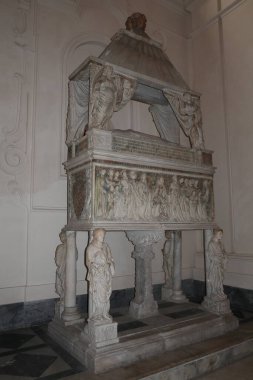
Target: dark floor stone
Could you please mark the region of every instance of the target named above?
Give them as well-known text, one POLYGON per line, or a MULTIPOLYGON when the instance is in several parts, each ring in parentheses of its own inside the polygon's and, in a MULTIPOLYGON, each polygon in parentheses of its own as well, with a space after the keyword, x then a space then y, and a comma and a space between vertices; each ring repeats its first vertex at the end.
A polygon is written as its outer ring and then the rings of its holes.
POLYGON ((165 308, 177 305, 176 303, 170 302, 161 302, 163 303, 159 303, 158 306, 159 309, 165 308))
POLYGON ((52 363, 56 360, 57 356, 42 355, 26 354, 22 353, 14 356, 13 360, 9 362, 4 366, 2 365, 0 368, 0 375, 4 375, 23 376, 37 377, 41 376, 52 363))
POLYGON ((242 311, 238 309, 232 309, 233 314, 240 320, 243 320, 245 317, 243 311, 242 311))
POLYGON ((11 330, 22 327, 25 327, 25 320, 24 303, 14 303, 16 304, 12 304, 2 305, 0 307, 0 331, 7 330, 11 330))
POLYGON ((128 307, 130 303, 130 302, 134 297, 134 289, 132 288, 128 288, 126 289, 118 290, 114 290, 111 295, 110 300, 110 305, 112 309, 122 307, 128 307))
POLYGON ((203 313, 203 310, 199 309, 186 309, 188 310, 177 311, 179 312, 169 313, 165 315, 169 317, 170 317, 175 319, 180 318, 186 317, 203 313))
POLYGON ((119 324, 118 327, 118 332, 120 332, 133 329, 146 326, 148 325, 140 321, 130 321, 132 322, 123 323, 119 324))
POLYGON ((116 312, 110 311, 110 315, 114 318, 121 317, 123 316, 123 314, 119 312, 116 312))
POLYGON ((34 337, 34 335, 30 334, 25 334, 9 333, 5 333, 1 335, 0 336, 0 346, 1 348, 16 349, 26 343, 34 337))

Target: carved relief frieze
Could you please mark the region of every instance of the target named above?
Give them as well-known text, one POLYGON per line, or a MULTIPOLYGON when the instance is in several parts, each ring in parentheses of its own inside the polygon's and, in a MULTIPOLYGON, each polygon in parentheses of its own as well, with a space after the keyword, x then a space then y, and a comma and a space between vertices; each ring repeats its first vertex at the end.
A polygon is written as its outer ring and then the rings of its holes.
POLYGON ((213 191, 211 178, 201 178, 180 174, 147 172, 139 170, 108 168, 97 166, 95 169, 95 184, 94 205, 95 203, 94 215, 97 220, 111 220, 141 222, 141 221, 148 222, 157 221, 175 223, 196 223, 213 221, 213 191))

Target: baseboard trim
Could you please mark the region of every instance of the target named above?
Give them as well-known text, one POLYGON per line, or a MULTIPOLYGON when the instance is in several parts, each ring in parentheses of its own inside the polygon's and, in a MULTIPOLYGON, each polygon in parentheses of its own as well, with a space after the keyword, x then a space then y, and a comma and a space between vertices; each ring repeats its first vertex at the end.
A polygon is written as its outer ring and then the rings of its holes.
MULTIPOLYGON (((46 300, 42 300, 9 304, 0 306, 0 331, 17 329, 40 325, 47 323, 53 318, 56 299, 50 299, 46 300)), ((239 310, 245 310, 253 312, 253 290, 246 289, 229 286, 225 286, 224 289, 230 300, 232 308, 239 310)), ((201 302, 205 294, 205 283, 202 281, 190 279, 184 279, 182 282, 182 287, 185 294, 192 302, 201 302)), ((134 296, 134 288, 126 288, 128 289, 115 290, 112 292, 111 299, 111 308, 127 307, 134 296)), ((87 313, 87 304, 88 306, 87 294, 77 296, 77 302, 80 309, 83 313, 87 313)), ((162 284, 157 284, 153 286, 154 297, 157 301, 161 300, 161 292, 162 284)))

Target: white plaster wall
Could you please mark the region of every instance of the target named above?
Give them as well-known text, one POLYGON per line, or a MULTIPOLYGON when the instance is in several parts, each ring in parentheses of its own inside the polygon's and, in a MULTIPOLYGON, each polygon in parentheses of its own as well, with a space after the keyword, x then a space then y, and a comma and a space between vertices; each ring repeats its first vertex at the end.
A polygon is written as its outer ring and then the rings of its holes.
MULTIPOLYGON (((252 69, 253 57, 253 39, 252 26, 253 4, 252 0, 224 0, 220 1, 212 0, 194 1, 191 9, 192 15, 192 31, 191 35, 193 67, 193 88, 203 93, 202 106, 206 144, 209 148, 214 150, 214 164, 217 168, 215 179, 215 192, 216 218, 219 225, 224 229, 226 250, 229 254, 229 261, 225 277, 225 283, 229 285, 253 289, 253 236, 252 231, 253 209, 253 178, 252 167, 253 159, 252 155, 253 133, 252 127, 253 119, 253 109, 252 105, 253 93, 253 73, 252 69)), ((194 278, 203 280, 203 256, 200 243, 195 260, 194 278)))
MULTIPOLYGON (((144 12, 148 20, 147 33, 164 44, 167 53, 172 61, 187 81, 190 73, 189 65, 188 14, 170 5, 170 1, 134 0, 0 0, 0 34, 1 50, 0 69, 2 74, 0 78, 1 129, 0 140, 0 235, 1 246, 0 257, 0 304, 46 299, 55 297, 54 286, 55 274, 54 253, 59 240, 58 236, 60 229, 66 224, 66 178, 61 164, 64 160, 66 153, 64 144, 67 97, 67 77, 87 56, 99 54, 115 32, 124 26, 126 18, 134 11, 144 12)), ((124 233, 107 233, 107 239, 111 247, 116 265, 116 274, 113 280, 114 290, 134 286, 134 261, 131 257, 132 246, 127 240, 124 233)), ((115 114, 112 121, 115 127, 125 129, 132 127, 137 130, 156 133, 145 106, 133 103, 124 108, 120 115, 115 114)), ((195 245, 195 234, 187 232, 184 239, 183 278, 190 278, 192 273, 195 245)), ((86 292, 85 271, 83 263, 83 252, 87 242, 87 234, 78 232, 78 282, 77 289, 79 294, 86 292)), ((153 262, 153 283, 161 283, 163 279, 161 251, 162 243, 156 246, 156 257, 153 262)))

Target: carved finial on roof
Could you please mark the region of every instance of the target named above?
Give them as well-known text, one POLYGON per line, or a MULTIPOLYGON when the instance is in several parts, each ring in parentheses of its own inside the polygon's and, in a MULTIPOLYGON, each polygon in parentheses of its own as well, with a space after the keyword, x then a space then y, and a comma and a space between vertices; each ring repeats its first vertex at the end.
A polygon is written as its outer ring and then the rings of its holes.
POLYGON ((127 18, 125 25, 126 25, 126 29, 144 37, 149 38, 150 38, 145 32, 146 24, 147 20, 145 15, 140 13, 133 13, 132 15, 127 18))

